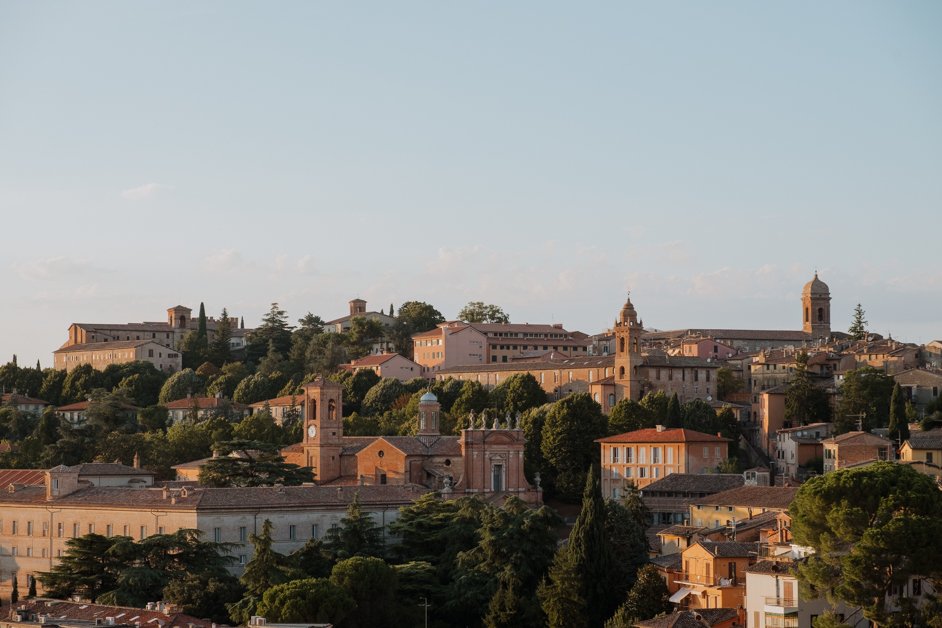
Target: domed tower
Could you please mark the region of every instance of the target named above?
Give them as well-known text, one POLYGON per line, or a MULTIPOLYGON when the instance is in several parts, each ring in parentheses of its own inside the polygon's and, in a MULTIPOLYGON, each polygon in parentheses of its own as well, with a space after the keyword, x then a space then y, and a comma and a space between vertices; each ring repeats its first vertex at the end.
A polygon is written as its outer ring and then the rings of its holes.
POLYGON ((828 285, 820 280, 816 271, 814 278, 804 285, 802 296, 803 318, 803 331, 810 334, 813 339, 827 339, 831 336, 830 315, 830 294, 828 285))
POLYGON ((341 476, 341 456, 343 439, 342 406, 342 386, 335 382, 319 377, 313 381, 302 386, 305 405, 305 413, 303 443, 305 465, 312 467, 317 482, 328 482, 341 476))
POLYGON ((440 404, 437 400, 437 398, 431 391, 427 391, 420 399, 418 409, 419 425, 418 436, 440 436, 440 404))
POLYGON ((637 371, 641 363, 641 337, 643 329, 629 295, 614 325, 614 332, 616 345, 615 358, 615 375, 616 393, 619 399, 640 399, 642 390, 639 376, 637 371))

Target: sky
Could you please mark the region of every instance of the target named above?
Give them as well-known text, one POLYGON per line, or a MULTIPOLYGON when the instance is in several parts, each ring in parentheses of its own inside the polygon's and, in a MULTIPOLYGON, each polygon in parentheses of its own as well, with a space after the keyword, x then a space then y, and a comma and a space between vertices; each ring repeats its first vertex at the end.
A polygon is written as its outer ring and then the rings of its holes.
POLYGON ((645 327, 801 328, 800 291, 816 270, 832 290, 832 328, 847 329, 855 303, 862 303, 872 331, 919 343, 942 337, 942 4, 933 1, 585 3, 527 2, 47 2, 0 0, 0 359, 50 365, 72 322, 160 321, 178 303, 216 315, 224 307, 253 327, 275 301, 295 320, 310 311, 328 320, 346 314, 350 298, 364 298, 372 310, 414 299, 431 303, 450 319, 470 300, 499 304, 515 322, 557 323, 592 334, 608 328, 629 291, 645 327))

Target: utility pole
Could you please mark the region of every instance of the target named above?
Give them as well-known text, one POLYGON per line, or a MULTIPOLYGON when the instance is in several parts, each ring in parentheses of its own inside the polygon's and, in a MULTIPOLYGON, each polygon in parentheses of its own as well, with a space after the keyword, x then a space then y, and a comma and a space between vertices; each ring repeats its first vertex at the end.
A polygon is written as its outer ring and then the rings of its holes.
POLYGON ((418 606, 423 607, 424 611, 424 624, 425 628, 428 628, 428 609, 430 606, 426 597, 422 597, 422 603, 418 606))

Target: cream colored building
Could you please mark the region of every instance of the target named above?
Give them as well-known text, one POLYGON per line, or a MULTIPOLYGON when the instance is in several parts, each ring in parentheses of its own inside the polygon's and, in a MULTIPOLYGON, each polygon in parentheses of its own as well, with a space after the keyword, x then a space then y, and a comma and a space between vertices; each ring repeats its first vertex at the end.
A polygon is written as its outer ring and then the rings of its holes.
POLYGON ((422 367, 415 362, 397 353, 382 353, 367 356, 350 362, 340 367, 355 373, 362 370, 371 370, 381 378, 391 378, 404 382, 419 377, 424 377, 425 373, 422 367))
POLYGON ((44 486, 15 485, 0 492, 0 591, 8 597, 14 573, 22 587, 28 576, 49 570, 66 549, 67 540, 91 533, 128 536, 136 540, 155 534, 168 534, 184 528, 202 530, 205 540, 234 543, 232 554, 237 560, 232 569, 238 575, 252 554, 251 535, 258 532, 266 519, 273 523, 273 548, 284 555, 300 548, 309 539, 322 537, 345 516, 346 509, 356 494, 364 510, 384 527, 398 517, 400 507, 410 504, 425 491, 421 487, 392 485, 331 487, 311 486, 258 488, 158 488, 153 486, 153 474, 129 467, 108 464, 86 464, 73 467, 57 467, 46 472, 44 486))
POLYGON ((182 357, 180 352, 153 340, 123 340, 115 341, 84 343, 65 346, 54 352, 54 367, 59 370, 70 371, 79 366, 89 364, 99 371, 113 364, 122 364, 137 361, 151 362, 159 371, 176 372, 182 368, 182 357))
POLYGON ((51 404, 43 400, 34 398, 12 392, 14 393, 3 393, 0 397, 0 404, 5 406, 10 405, 16 407, 18 411, 37 415, 42 413, 46 407, 51 404))
POLYGON ((214 397, 195 397, 187 395, 187 397, 163 404, 167 408, 169 423, 175 423, 188 418, 199 420, 216 415, 223 415, 235 421, 251 414, 250 408, 243 404, 218 396, 214 397))

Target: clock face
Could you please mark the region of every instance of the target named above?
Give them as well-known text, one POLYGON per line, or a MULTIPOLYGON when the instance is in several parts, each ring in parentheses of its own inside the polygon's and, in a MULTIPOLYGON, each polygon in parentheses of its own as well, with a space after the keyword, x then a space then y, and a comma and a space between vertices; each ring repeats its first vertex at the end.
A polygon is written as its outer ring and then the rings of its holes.
POLYGON ((308 427, 308 436, 312 438, 315 437, 316 433, 316 428, 313 424, 308 427))

